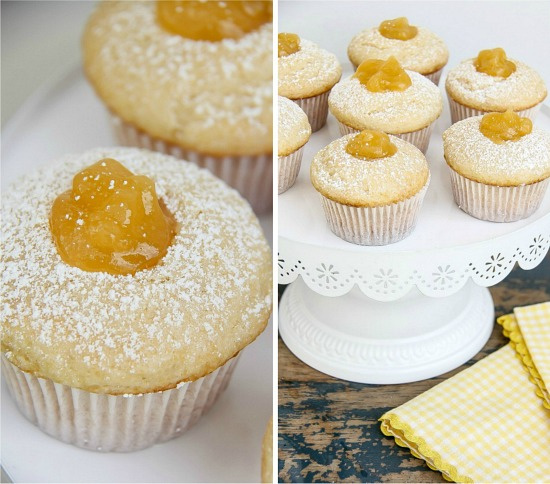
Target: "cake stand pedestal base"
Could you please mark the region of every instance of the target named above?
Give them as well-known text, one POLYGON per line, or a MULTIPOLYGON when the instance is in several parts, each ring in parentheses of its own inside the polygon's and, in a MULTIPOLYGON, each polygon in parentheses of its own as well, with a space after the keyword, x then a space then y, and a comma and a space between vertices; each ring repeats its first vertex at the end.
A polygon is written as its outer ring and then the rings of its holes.
POLYGON ((279 331, 286 345, 298 358, 315 369, 332 376, 354 382, 377 384, 393 384, 417 381, 437 376, 458 367, 475 355, 486 343, 492 331, 494 316, 493 302, 489 290, 470 281, 461 290, 450 296, 438 298, 425 296, 415 287, 403 298, 390 302, 378 302, 366 296, 356 287, 345 295, 337 297, 322 296, 308 288, 299 277, 284 293, 279 306, 279 331))

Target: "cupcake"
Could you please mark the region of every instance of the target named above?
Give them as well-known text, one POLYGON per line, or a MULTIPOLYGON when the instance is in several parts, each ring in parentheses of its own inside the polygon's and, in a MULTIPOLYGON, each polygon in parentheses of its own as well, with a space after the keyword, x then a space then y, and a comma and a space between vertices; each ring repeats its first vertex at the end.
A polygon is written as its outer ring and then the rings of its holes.
POLYGON ((271 311, 271 255, 260 226, 248 204, 236 192, 202 168, 162 154, 134 148, 99 149, 67 157, 19 179, 3 196, 1 272, 3 289, 2 322, 2 374, 20 411, 43 431, 63 441, 87 449, 102 451, 133 451, 179 436, 209 409, 226 386, 241 351, 264 330, 271 311))
POLYGON ((362 245, 384 245, 396 242, 410 235, 415 226, 420 208, 429 183, 430 175, 426 158, 415 146, 398 138, 379 131, 366 130, 358 134, 350 134, 336 140, 316 154, 312 162, 310 174, 313 186, 320 194, 323 207, 329 227, 337 236, 351 243, 362 245))
POLYGON ((401 17, 393 20, 385 20, 377 27, 364 30, 353 37, 348 47, 348 56, 355 69, 364 61, 368 59, 380 59, 385 60, 392 56, 396 58, 405 69, 417 72, 425 76, 437 85, 439 81, 443 67, 447 64, 449 55, 448 49, 442 39, 427 29, 409 25, 407 18, 401 17))
POLYGON ((445 84, 450 106, 452 123, 469 117, 482 115, 488 112, 503 112, 509 109, 516 112, 521 116, 534 120, 542 102, 546 98, 547 92, 544 81, 533 69, 519 61, 507 58, 505 51, 501 47, 490 50, 481 50, 477 58, 467 59, 449 72, 445 84))
POLYGON ((262 479, 261 482, 264 483, 273 483, 273 418, 271 418, 268 423, 265 432, 262 444, 261 474, 262 479))
POLYGON ((465 212, 479 219, 496 222, 511 222, 528 217, 536 211, 542 202, 550 178, 550 133, 532 126, 530 119, 524 118, 510 110, 504 113, 490 113, 483 116, 470 117, 454 124, 443 133, 445 159, 450 169, 453 194, 457 205, 465 212))
POLYGON ((286 98, 279 96, 278 102, 278 193, 280 194, 286 191, 294 184, 299 172, 303 153, 303 148, 309 139, 311 134, 311 128, 306 115, 300 107, 295 103, 286 98))
POLYGON ((341 135, 366 130, 380 130, 399 137, 413 144, 424 153, 428 150, 429 140, 433 125, 442 112, 442 97, 437 86, 418 73, 404 70, 394 56, 386 60, 366 60, 359 67, 354 75, 337 84, 333 89, 328 100, 330 112, 335 116, 339 123, 341 135))
POLYGON ((299 38, 296 34, 286 33, 279 33, 278 38, 278 94, 294 101, 303 109, 307 116, 313 132, 317 131, 325 125, 328 112, 327 99, 331 89, 341 78, 341 67, 335 55, 321 48, 316 44, 308 40, 299 38))
POLYGON ((176 1, 142 2, 101 2, 88 21, 83 37, 83 57, 85 74, 101 100, 108 109, 119 144, 151 149, 185 159, 207 168, 241 193, 251 204, 257 213, 264 213, 272 207, 272 7, 271 2, 198 2, 176 1))

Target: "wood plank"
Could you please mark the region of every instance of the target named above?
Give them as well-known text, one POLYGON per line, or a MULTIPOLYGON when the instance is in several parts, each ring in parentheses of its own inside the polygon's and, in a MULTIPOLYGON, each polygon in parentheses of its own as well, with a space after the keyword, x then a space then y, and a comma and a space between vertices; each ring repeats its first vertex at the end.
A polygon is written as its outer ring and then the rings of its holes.
MULTIPOLYGON (((413 457, 409 451, 396 445, 393 439, 383 435, 380 430, 378 419, 383 413, 402 404, 474 363, 508 342, 502 334, 500 326, 496 325, 487 344, 474 358, 461 367, 444 375, 424 381, 398 385, 370 385, 347 382, 328 376, 309 367, 296 358, 279 338, 279 403, 279 481, 287 482, 445 482, 440 473, 430 470, 422 460, 413 457)), ((506 280, 490 289, 495 303, 496 317, 509 313, 515 307, 550 300, 550 257, 546 257, 542 264, 532 271, 514 270, 506 280)))

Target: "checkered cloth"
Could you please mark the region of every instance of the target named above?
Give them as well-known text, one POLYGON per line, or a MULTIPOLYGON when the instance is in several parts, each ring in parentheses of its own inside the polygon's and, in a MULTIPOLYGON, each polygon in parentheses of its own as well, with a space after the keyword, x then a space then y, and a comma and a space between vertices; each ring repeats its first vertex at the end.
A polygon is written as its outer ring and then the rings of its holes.
MULTIPOLYGON (((409 448, 414 455, 425 460, 432 469, 439 470, 446 479, 458 482, 550 482, 550 412, 533 390, 535 386, 529 380, 529 374, 516 354, 515 350, 510 343, 474 365, 403 405, 387 413, 380 419, 383 433, 394 437, 397 444, 409 448)), ((548 358, 549 347, 547 342, 543 353, 548 358)), ((523 322, 523 309, 518 311, 517 315, 523 322)), ((534 361, 538 366, 539 360, 532 355, 534 361)), ((538 310, 528 313, 536 314, 538 310)))
POLYGON ((530 380, 536 385, 535 390, 537 395, 543 399, 544 406, 550 410, 550 396, 545 381, 550 384, 550 302, 513 309, 515 313, 499 317, 497 322, 503 326, 504 335, 510 338, 510 344, 514 348, 525 367, 530 374, 530 380))

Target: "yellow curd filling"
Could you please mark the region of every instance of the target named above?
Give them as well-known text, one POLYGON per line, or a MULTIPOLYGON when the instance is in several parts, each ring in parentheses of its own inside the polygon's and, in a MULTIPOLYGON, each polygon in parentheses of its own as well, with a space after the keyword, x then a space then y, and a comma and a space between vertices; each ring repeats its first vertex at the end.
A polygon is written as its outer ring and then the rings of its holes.
POLYGON ((508 60, 504 49, 500 48, 493 49, 483 50, 479 52, 478 57, 474 60, 474 65, 477 71, 496 77, 501 77, 506 78, 516 71, 516 66, 513 61, 508 60))
POLYGON ((388 135, 382 131, 372 130, 364 130, 349 140, 345 148, 347 153, 357 158, 369 161, 370 160, 378 159, 393 156, 397 151, 397 147, 390 140, 388 135))
POLYGON ((177 223, 162 201, 158 199, 153 180, 143 175, 135 175, 116 160, 106 158, 74 175, 72 188, 58 196, 53 204, 50 216, 50 226, 54 241, 61 258, 68 264, 90 272, 105 272, 118 275, 133 274, 137 271, 156 265, 165 254, 177 230, 177 223))
POLYGON ((278 33, 278 57, 284 57, 295 53, 300 50, 300 40, 299 36, 293 33, 278 33))
POLYGON ((259 28, 264 24, 272 21, 272 1, 239 1, 235 0, 221 1, 167 0, 157 0, 157 20, 162 27, 169 32, 190 39, 208 41, 220 41, 226 39, 239 39, 246 34, 259 28))
POLYGON ((374 92, 403 91, 410 87, 412 84, 410 77, 401 66, 395 57, 391 56, 386 61, 374 59, 368 59, 361 63, 353 77, 358 79, 369 91, 374 92))
POLYGON ((521 117, 510 109, 503 113, 489 113, 483 116, 479 128, 481 133, 492 141, 497 144, 501 144, 507 141, 517 141, 526 135, 532 133, 532 122, 529 118, 521 117))
POLYGON ((406 17, 400 17, 395 19, 382 21, 378 28, 381 35, 387 38, 392 39, 405 41, 413 38, 417 35, 418 31, 417 27, 410 25, 406 17))

